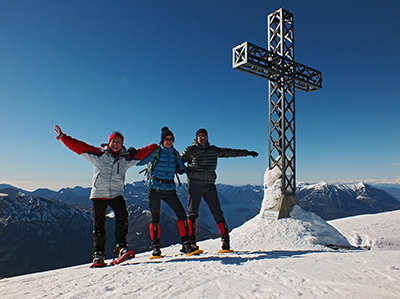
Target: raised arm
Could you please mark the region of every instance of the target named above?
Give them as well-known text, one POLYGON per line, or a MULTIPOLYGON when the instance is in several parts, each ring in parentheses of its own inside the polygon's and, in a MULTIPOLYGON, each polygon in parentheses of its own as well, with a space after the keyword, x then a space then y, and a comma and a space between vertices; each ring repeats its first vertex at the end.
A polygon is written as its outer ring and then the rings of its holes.
POLYGON ((84 142, 71 137, 63 133, 61 129, 58 125, 55 125, 55 130, 57 134, 57 139, 71 150, 80 155, 85 152, 90 152, 98 154, 102 153, 101 152, 100 148, 96 147, 95 147, 84 142))
POLYGON ((142 160, 146 157, 155 149, 159 147, 157 144, 154 143, 147 146, 136 150, 135 158, 142 160))

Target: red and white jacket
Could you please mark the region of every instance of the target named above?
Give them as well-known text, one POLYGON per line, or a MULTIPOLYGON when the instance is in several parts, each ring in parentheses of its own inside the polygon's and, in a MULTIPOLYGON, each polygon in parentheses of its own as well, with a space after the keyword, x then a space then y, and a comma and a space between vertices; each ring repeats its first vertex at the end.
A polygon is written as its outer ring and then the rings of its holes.
POLYGON ((138 149, 133 157, 123 148, 115 158, 113 154, 106 144, 104 147, 97 147, 87 144, 84 142, 73 138, 65 134, 57 137, 64 145, 93 164, 93 178, 90 199, 110 199, 124 194, 125 182, 125 177, 127 170, 135 165, 152 152, 158 145, 154 144, 138 149))

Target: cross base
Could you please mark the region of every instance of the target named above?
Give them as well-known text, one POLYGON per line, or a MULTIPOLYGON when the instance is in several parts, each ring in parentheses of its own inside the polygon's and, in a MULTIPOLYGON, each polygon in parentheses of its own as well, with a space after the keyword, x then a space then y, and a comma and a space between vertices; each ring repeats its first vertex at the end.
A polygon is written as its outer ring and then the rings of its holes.
POLYGON ((293 194, 282 194, 278 200, 278 214, 277 219, 286 218, 290 218, 290 213, 294 205, 298 205, 297 195, 293 194))
POLYGON ((268 219, 275 220, 281 219, 284 218, 290 218, 290 213, 294 205, 298 205, 298 203, 297 196, 292 194, 287 194, 285 195, 280 195, 277 201, 276 205, 268 209, 263 210, 261 213, 261 217, 268 219))

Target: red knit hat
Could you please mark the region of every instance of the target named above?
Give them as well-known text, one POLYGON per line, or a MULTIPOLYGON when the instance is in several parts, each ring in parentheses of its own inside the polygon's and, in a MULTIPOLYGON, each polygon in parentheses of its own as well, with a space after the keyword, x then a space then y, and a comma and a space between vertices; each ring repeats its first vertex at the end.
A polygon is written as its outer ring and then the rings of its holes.
POLYGON ((119 132, 117 132, 119 131, 115 132, 109 136, 109 138, 108 142, 109 144, 114 137, 118 137, 122 139, 122 145, 124 141, 124 139, 123 135, 119 132))

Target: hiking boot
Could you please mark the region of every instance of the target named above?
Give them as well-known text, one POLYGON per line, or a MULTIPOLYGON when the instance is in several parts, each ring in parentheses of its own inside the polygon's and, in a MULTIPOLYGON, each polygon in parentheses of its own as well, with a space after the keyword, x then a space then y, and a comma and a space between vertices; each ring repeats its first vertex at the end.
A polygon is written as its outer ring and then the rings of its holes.
POLYGON ((119 258, 121 257, 129 251, 129 249, 128 244, 124 243, 120 243, 122 244, 116 244, 114 251, 115 255, 119 258))
POLYGON ((224 242, 223 240, 222 244, 221 248, 223 249, 221 250, 230 250, 230 246, 229 242, 224 242))
POLYGON ((198 250, 199 250, 199 246, 197 246, 194 236, 185 236, 181 238, 182 248, 180 251, 182 252, 186 252, 188 249, 189 247, 190 252, 192 252, 198 250))
POLYGON ((194 244, 192 241, 191 246, 191 247, 195 249, 195 250, 199 250, 199 246, 194 242, 194 244))
POLYGON ((161 256, 161 251, 159 246, 155 246, 157 247, 154 247, 154 249, 152 253, 152 256, 161 256))
POLYGON ((229 234, 225 234, 221 235, 222 247, 221 245, 222 250, 230 250, 230 241, 229 234))
POLYGON ((104 260, 105 256, 104 252, 100 251, 98 251, 93 254, 93 258, 92 262, 95 263, 106 265, 105 261, 104 260))
POLYGON ((200 248, 196 245, 194 245, 189 241, 187 241, 182 244, 182 248, 183 249, 179 250, 185 254, 188 254, 194 252, 200 248))

